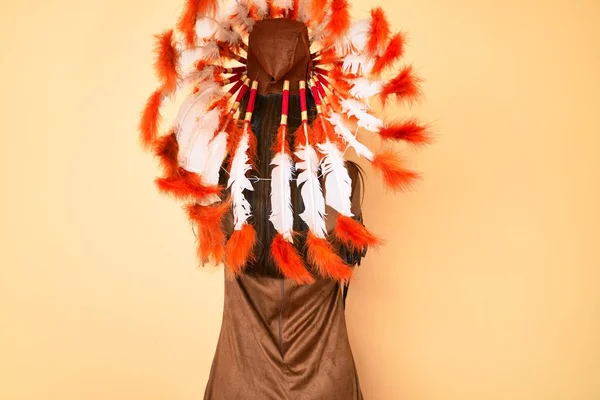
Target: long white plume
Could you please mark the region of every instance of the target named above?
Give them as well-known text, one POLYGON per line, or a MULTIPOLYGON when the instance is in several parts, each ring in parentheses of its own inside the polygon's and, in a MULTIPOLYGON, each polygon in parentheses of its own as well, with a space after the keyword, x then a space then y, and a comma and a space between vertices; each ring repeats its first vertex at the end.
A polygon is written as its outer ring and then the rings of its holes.
POLYGON ((332 112, 328 120, 334 125, 336 133, 354 149, 358 156, 363 156, 369 160, 372 161, 374 157, 374 153, 367 147, 364 144, 360 143, 350 130, 345 124, 342 118, 339 114, 332 112))
POLYGON ((228 135, 225 131, 221 131, 211 140, 208 146, 209 154, 205 167, 201 172, 204 178, 204 181, 209 184, 218 184, 222 165, 227 153, 227 143, 228 135))
MULTIPOLYGON (((219 182, 220 171, 227 152, 227 133, 221 130, 211 141, 208 146, 209 154, 204 169, 200 172, 205 183, 211 185, 217 185, 219 182)), ((220 200, 219 195, 215 194, 206 197, 200 201, 200 205, 210 205, 220 200)))
POLYGON ((214 136, 219 124, 221 109, 216 108, 203 115, 198 121, 192 135, 189 138, 187 142, 179 141, 179 164, 188 171, 199 173, 201 174, 204 170, 210 154, 208 145, 210 141, 214 136))
POLYGON ((202 90, 197 93, 193 93, 187 96, 180 108, 173 124, 173 127, 176 132, 177 141, 180 143, 188 143, 190 137, 195 129, 198 119, 203 116, 210 102, 217 96, 221 94, 221 89, 217 84, 210 82, 202 90))
POLYGON ((382 89, 382 83, 379 81, 372 81, 366 78, 357 78, 352 81, 354 85, 353 86, 350 91, 350 94, 354 97, 360 99, 367 99, 371 97, 380 93, 382 89))
POLYGON ((293 218, 293 213, 291 201, 291 194, 290 181, 292 180, 293 168, 292 160, 289 154, 282 151, 274 156, 270 164, 274 166, 271 173, 271 213, 269 218, 278 233, 281 233, 286 240, 292 242, 293 218))
POLYGON ((343 112, 350 116, 355 116, 358 120, 357 125, 366 129, 372 132, 376 132, 385 125, 382 120, 376 117, 371 114, 369 114, 367 106, 365 103, 356 100, 350 99, 344 99, 341 103, 342 108, 343 112))
POLYGON ((318 157, 314 148, 309 145, 301 145, 295 153, 299 160, 296 164, 296 169, 300 171, 297 177, 297 184, 300 188, 300 192, 304 207, 304 211, 299 215, 307 225, 310 230, 319 238, 325 238, 326 234, 325 215, 325 202, 319 180, 317 174, 319 167, 318 157))
POLYGON ((321 163, 322 171, 325 176, 325 196, 326 204, 332 207, 342 215, 350 217, 353 215, 351 211, 351 202, 352 182, 346 167, 343 155, 336 145, 327 140, 326 142, 317 145, 320 152, 325 155, 321 163))
POLYGON ((251 168, 248 155, 249 145, 249 136, 248 132, 244 132, 241 138, 233 158, 230 171, 230 176, 228 182, 228 187, 231 187, 231 194, 233 206, 234 226, 234 230, 240 230, 244 224, 246 224, 248 219, 251 215, 251 205, 245 197, 244 190, 254 190, 250 181, 245 175, 251 168))

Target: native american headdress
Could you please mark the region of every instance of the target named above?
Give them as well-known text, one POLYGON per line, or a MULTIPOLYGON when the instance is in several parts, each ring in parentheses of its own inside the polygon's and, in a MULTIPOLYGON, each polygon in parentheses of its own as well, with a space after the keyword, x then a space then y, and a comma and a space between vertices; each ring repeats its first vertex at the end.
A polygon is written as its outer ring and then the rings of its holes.
POLYGON ((371 150, 357 138, 360 130, 374 132, 384 142, 403 141, 417 145, 430 143, 426 128, 415 119, 386 122, 374 115, 369 99, 377 97, 385 108, 388 100, 411 101, 420 96, 419 79, 409 65, 393 71, 403 54, 404 38, 401 33, 393 33, 382 9, 374 8, 367 19, 351 22, 347 0, 234 0, 225 8, 216 0, 187 0, 175 30, 168 30, 156 36, 156 71, 162 85, 150 95, 143 111, 139 129, 142 146, 158 157, 164 172, 155 182, 161 191, 183 201, 189 217, 197 225, 198 255, 201 260, 225 264, 229 277, 240 274, 251 257, 256 235, 251 221, 252 209, 244 194, 254 189, 248 175, 253 166, 256 143, 251 120, 257 94, 278 93, 282 95, 281 123, 272 147, 271 200, 270 220, 277 233, 270 246, 272 258, 283 275, 302 284, 315 281, 304 265, 309 262, 321 275, 344 281, 350 278, 351 270, 335 251, 328 239, 339 241, 350 248, 363 250, 381 241, 353 218, 350 201, 351 180, 346 167, 345 154, 349 147, 372 165, 391 189, 405 189, 418 177, 388 145, 380 151, 371 150), (294 246, 293 212, 289 185, 294 179, 305 207, 299 216, 307 227, 305 261, 294 246), (158 137, 161 104, 182 91, 186 96, 170 129, 158 137), (300 96, 302 123, 295 135, 288 135, 287 124, 290 93, 300 96), (325 224, 325 205, 337 210, 338 216, 332 239, 328 237, 325 224), (223 214, 231 210, 234 218, 234 232, 227 238, 221 227, 223 214), (309 124, 307 104, 307 90, 312 95, 317 111, 317 118, 309 124), (223 173, 227 174, 228 197, 219 183, 223 173), (240 116, 241 101, 247 101, 246 112, 240 116), (264 65, 265 53, 271 62, 264 65))

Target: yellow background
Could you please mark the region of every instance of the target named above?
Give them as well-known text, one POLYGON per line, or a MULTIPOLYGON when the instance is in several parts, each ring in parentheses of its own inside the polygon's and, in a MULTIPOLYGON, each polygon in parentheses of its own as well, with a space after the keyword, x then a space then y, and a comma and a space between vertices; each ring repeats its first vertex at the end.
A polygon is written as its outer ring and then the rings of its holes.
MULTIPOLYGON (((372 400, 600 400, 600 160, 600 23, 600 2, 593 0, 389 1, 384 5, 395 28, 408 32, 410 40, 406 58, 424 78, 425 101, 411 110, 433 124, 438 143, 423 151, 405 150, 411 164, 425 176, 412 192, 394 196, 386 192, 370 167, 365 204, 366 223, 389 241, 381 250, 372 252, 358 271, 350 291, 347 316, 351 341, 365 397, 372 400)), ((152 182, 158 171, 156 160, 138 148, 136 126, 141 105, 155 85, 151 36, 175 23, 183 1, 101 1, 58 0, 45 2, 2 1, 0 16, 1 43, 0 230, 0 399, 94 400, 99 399, 201 399, 220 328, 222 305, 222 271, 196 271, 193 234, 178 204, 158 194, 152 182)), ((371 2, 354 0, 355 15, 365 15, 371 2)))

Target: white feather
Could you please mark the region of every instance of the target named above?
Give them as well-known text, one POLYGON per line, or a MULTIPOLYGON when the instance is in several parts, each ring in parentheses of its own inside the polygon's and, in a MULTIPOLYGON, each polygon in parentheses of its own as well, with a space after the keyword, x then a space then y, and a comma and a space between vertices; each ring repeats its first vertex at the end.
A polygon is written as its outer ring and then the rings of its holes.
POLYGON ((214 42, 213 42, 200 46, 199 46, 181 51, 179 64, 181 80, 178 87, 182 87, 188 84, 192 81, 205 78, 209 76, 208 69, 214 69, 214 67, 207 67, 207 71, 198 71, 196 64, 201 60, 210 63, 214 63, 221 58, 218 45, 214 42))
POLYGON ((361 54, 366 47, 370 27, 368 20, 358 20, 351 24, 350 28, 347 34, 337 40, 335 44, 337 53, 341 55, 346 55, 350 53, 361 54))
POLYGON ((297 179, 297 184, 300 188, 300 193, 304 206, 304 211, 299 215, 314 235, 320 238, 325 238, 326 234, 325 213, 325 202, 319 180, 317 174, 319 167, 318 157, 314 148, 309 145, 301 145, 295 153, 299 160, 296 164, 296 168, 299 172, 297 179))
POLYGON ((370 25, 370 21, 365 19, 356 21, 351 25, 349 35, 350 40, 355 50, 361 52, 365 50, 369 39, 370 25))
POLYGON ((326 204, 332 207, 342 215, 350 217, 353 216, 351 209, 351 202, 352 182, 346 167, 342 152, 334 144, 327 140, 326 142, 318 145, 319 151, 325 155, 321 163, 322 171, 325 176, 325 196, 326 204))
POLYGON ((240 230, 244 224, 246 224, 248 219, 251 215, 251 205, 243 194, 244 190, 254 190, 250 181, 245 175, 251 168, 248 155, 249 145, 249 136, 248 132, 244 132, 241 138, 233 158, 230 170, 230 176, 228 182, 228 187, 231 187, 231 195, 233 204, 234 230, 240 230))
POLYGON ((310 17, 311 1, 309 0, 299 0, 298 7, 298 20, 302 22, 306 23, 309 21, 310 17))
POLYGON ((240 34, 232 29, 231 25, 227 19, 220 21, 214 18, 208 17, 199 17, 196 22, 195 29, 197 37, 203 40, 207 43, 210 43, 210 41, 213 37, 219 41, 226 42, 230 45, 236 45, 241 39, 240 34))
POLYGON ((350 91, 350 94, 354 97, 360 99, 367 99, 371 97, 380 93, 382 88, 382 83, 379 81, 372 81, 368 79, 363 77, 364 78, 358 78, 353 80, 353 86, 350 91))
POLYGON ((355 54, 351 53, 344 57, 343 68, 344 72, 355 74, 368 74, 372 69, 374 65, 374 61, 366 56, 364 55, 355 54))
POLYGON ((203 16, 205 17, 198 17, 196 21, 195 27, 195 31, 197 38, 202 39, 207 39, 211 37, 215 34, 217 27, 218 23, 214 18, 203 16))
POLYGON ((244 30, 251 32, 255 22, 253 18, 249 16, 249 7, 246 0, 235 0, 230 3, 230 8, 228 11, 229 18, 232 25, 236 27, 240 27, 244 30))
POLYGON ((209 142, 209 157, 202 173, 204 177, 205 182, 211 184, 218 184, 222 165, 227 153, 227 142, 228 136, 225 131, 221 131, 209 142))
POLYGON ((356 100, 350 99, 344 99, 341 103, 342 108, 343 112, 349 116, 353 116, 357 117, 358 121, 357 125, 366 129, 372 132, 377 132, 384 125, 382 120, 368 113, 368 109, 366 104, 362 102, 356 100))
POLYGON ((293 7, 293 0, 274 0, 273 3, 274 6, 285 10, 291 10, 293 7))
POLYGON ((358 141, 356 137, 352 133, 348 127, 344 123, 342 118, 339 114, 332 112, 330 118, 327 119, 334 125, 336 133, 354 149, 358 156, 363 156, 369 160, 372 161, 374 157, 374 153, 366 146, 358 141))
POLYGON ((188 70, 181 73, 181 79, 178 83, 178 89, 184 88, 189 85, 199 84, 205 81, 215 83, 214 76, 215 66, 209 65, 202 68, 204 69, 198 70, 195 66, 192 68, 188 68, 188 70))
MULTIPOLYGON (((208 146, 209 148, 209 155, 204 169, 201 173, 203 177, 204 182, 211 185, 217 185, 219 181, 220 171, 227 152, 227 140, 228 136, 226 132, 220 131, 210 142, 208 146)), ((208 205, 220 200, 218 195, 214 194, 201 201, 200 205, 208 205)))
POLYGON ((187 143, 196 126, 197 121, 205 112, 208 106, 213 99, 220 94, 220 89, 218 85, 213 83, 208 83, 207 86, 197 93, 189 95, 180 107, 178 114, 173 124, 173 128, 176 132, 176 136, 179 143, 187 143))
POLYGON ((240 33, 234 30, 231 25, 227 26, 223 25, 215 32, 215 38, 221 42, 225 42, 232 46, 239 44, 242 40, 240 33))
POLYGON ((289 154, 283 152, 279 152, 272 158, 271 165, 274 166, 271 173, 271 213, 269 218, 277 232, 282 234, 285 239, 292 242, 293 219, 293 213, 291 201, 291 194, 290 181, 292 180, 293 168, 292 160, 289 154))
POLYGON ((320 41, 325 38, 327 32, 326 28, 329 22, 331 17, 330 13, 327 13, 324 18, 322 22, 317 26, 312 29, 309 34, 309 40, 312 42, 316 42, 320 41))
POLYGON ((258 13, 259 18, 264 19, 268 14, 269 8, 268 10, 268 5, 267 0, 252 0, 252 4, 255 5, 258 13))
POLYGON ((193 133, 187 142, 179 142, 179 163, 185 170, 202 174, 206 168, 207 163, 210 153, 208 145, 210 141, 214 136, 219 124, 221 109, 216 108, 203 115, 197 122, 193 133))
POLYGON ((219 48, 216 42, 209 42, 202 45, 181 51, 180 58, 180 68, 188 68, 194 65, 197 61, 202 60, 212 62, 220 59, 220 55, 219 48))

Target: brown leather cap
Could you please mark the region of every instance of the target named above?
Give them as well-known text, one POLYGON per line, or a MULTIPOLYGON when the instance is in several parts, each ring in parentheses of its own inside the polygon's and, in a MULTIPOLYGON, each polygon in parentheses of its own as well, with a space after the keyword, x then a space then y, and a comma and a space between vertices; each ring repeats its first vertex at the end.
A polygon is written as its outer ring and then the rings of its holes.
POLYGON ((308 70, 313 67, 310 52, 310 46, 307 28, 304 23, 290 19, 280 18, 263 20, 255 24, 249 38, 247 64, 248 78, 259 81, 258 94, 281 93, 284 80, 290 80, 290 92, 295 94, 299 92, 298 81, 307 80, 308 70))

